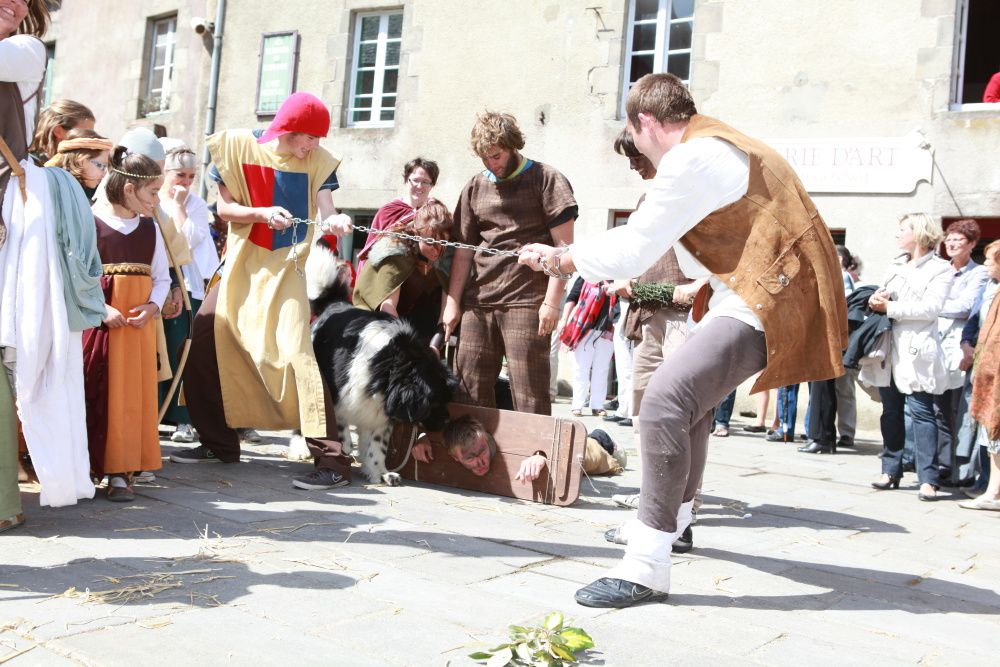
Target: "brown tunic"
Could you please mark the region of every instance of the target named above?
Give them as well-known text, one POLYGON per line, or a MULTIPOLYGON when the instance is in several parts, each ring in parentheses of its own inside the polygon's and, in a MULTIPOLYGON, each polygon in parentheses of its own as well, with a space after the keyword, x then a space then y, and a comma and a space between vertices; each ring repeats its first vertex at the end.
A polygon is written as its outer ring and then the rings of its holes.
MULTIPOLYGON (((550 229, 576 218, 576 203, 570 183, 560 172, 545 164, 533 162, 520 174, 510 180, 494 181, 485 173, 475 175, 462 191, 454 216, 455 240, 469 244, 514 251, 529 243, 553 244, 550 229), (571 209, 573 216, 567 217, 566 212, 571 209)), ((547 289, 548 277, 518 263, 514 257, 475 253, 473 260, 473 269, 466 286, 463 301, 464 307, 523 306, 540 306, 547 289)))

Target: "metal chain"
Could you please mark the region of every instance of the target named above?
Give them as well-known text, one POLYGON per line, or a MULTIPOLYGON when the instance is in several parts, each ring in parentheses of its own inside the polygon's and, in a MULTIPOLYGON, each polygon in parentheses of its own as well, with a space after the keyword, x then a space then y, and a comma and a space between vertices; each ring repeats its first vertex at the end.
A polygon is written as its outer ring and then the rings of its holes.
MULTIPOLYGON (((458 242, 419 236, 403 232, 384 230, 374 230, 366 226, 351 223, 350 227, 353 230, 398 238, 410 241, 468 250, 475 252, 498 256, 519 257, 518 251, 502 250, 481 246, 477 246, 458 242)), ((298 224, 315 225, 320 221, 298 218, 290 218, 293 232, 292 237, 293 248, 297 240, 296 228, 298 224)), ((297 260, 297 254, 293 252, 293 258, 297 260)))

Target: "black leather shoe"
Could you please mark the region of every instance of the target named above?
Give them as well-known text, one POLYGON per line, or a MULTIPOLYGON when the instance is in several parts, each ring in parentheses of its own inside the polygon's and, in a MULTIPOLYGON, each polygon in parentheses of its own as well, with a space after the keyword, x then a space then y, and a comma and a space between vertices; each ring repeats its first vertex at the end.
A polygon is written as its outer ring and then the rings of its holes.
POLYGON ((688 553, 693 547, 693 532, 690 524, 674 542, 673 542, 671 551, 674 553, 688 553))
POLYGON ((633 420, 630 418, 624 418, 624 419, 619 420, 618 425, 624 427, 632 427, 633 425, 633 420))
POLYGON ((615 578, 603 577, 578 590, 575 595, 576 602, 584 606, 600 608, 624 608, 645 602, 661 601, 667 599, 667 593, 660 593, 642 585, 615 578))
POLYGON ((620 422, 623 418, 615 414, 608 414, 602 417, 602 421, 613 422, 620 422))
POLYGON ((836 445, 841 448, 854 448, 855 444, 853 438, 846 436, 841 436, 837 442, 836 445))
POLYGON ((813 440, 801 447, 797 448, 797 451, 804 453, 809 453, 814 454, 818 453, 825 454, 832 454, 836 453, 836 444, 824 444, 817 440, 813 440))

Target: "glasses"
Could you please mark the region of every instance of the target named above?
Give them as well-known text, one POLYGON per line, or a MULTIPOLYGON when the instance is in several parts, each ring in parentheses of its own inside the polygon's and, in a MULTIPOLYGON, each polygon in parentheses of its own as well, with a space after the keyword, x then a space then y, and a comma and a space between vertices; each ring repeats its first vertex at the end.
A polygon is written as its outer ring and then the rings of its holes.
POLYGON ((100 170, 100 171, 105 172, 108 170, 108 164, 91 159, 87 161, 89 161, 92 165, 100 170))
POLYGON ((429 187, 433 185, 432 181, 419 179, 409 178, 408 181, 412 186, 417 187, 429 187))

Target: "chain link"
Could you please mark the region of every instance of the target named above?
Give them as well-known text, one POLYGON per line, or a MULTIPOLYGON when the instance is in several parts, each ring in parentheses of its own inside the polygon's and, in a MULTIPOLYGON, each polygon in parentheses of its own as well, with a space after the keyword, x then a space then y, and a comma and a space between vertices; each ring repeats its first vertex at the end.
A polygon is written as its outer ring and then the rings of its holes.
MULTIPOLYGON (((477 246, 458 242, 419 236, 403 232, 384 230, 375 230, 363 225, 350 224, 352 230, 393 237, 414 242, 422 242, 428 244, 467 250, 478 253, 500 256, 519 257, 518 251, 496 249, 483 246, 477 246)), ((291 218, 293 234, 292 241, 294 247, 297 236, 294 228, 299 224, 312 225, 318 224, 319 221, 296 218, 291 218)))

